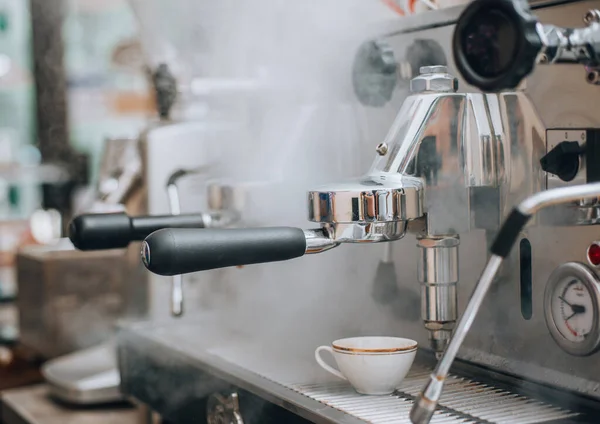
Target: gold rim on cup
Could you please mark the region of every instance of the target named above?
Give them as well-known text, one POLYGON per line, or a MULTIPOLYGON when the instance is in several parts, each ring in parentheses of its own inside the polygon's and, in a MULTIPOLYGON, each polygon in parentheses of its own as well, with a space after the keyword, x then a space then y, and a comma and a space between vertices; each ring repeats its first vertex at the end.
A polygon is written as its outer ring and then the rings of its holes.
POLYGON ((343 353, 345 352, 350 353, 392 353, 405 352, 415 350, 418 346, 417 342, 416 344, 405 347, 389 348, 383 348, 379 349, 375 348, 366 349, 362 348, 352 348, 339 346, 332 342, 332 348, 343 353))

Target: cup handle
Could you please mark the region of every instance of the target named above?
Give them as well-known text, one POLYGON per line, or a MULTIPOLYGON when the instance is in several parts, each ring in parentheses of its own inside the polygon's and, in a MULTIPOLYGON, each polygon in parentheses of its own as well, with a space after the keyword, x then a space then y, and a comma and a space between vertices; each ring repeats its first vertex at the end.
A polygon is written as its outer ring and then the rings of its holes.
POLYGON ((325 363, 321 357, 320 354, 321 351, 329 351, 333 356, 334 350, 329 346, 319 346, 315 351, 315 358, 318 364, 324 369, 334 375, 344 380, 347 380, 345 376, 338 370, 325 363))

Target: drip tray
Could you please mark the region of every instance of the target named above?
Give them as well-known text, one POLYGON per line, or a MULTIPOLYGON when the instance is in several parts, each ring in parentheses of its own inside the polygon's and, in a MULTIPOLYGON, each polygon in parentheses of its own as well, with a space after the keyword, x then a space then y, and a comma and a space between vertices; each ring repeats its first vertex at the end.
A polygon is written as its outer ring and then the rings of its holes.
MULTIPOLYGON (((284 412, 312 422, 341 424, 380 423, 410 423, 409 413, 415 397, 425 384, 432 369, 429 362, 419 357, 401 386, 392 396, 370 396, 357 394, 347 383, 331 376, 314 363, 312 347, 290 346, 282 343, 270 345, 263 340, 240 333, 234 335, 235 342, 225 341, 219 332, 201 331, 199 326, 157 329, 132 326, 121 329, 118 340, 119 358, 123 392, 148 405, 166 418, 178 423, 197 422, 199 414, 204 414, 205 398, 216 392, 234 390, 275 406, 284 412)), ((494 384, 487 374, 482 375, 483 379, 461 377, 455 373, 448 378, 438 409, 433 418, 432 423, 549 423, 598 422, 575 403, 568 405, 575 409, 569 410, 522 394, 503 383, 494 384)), ((260 418, 259 423, 272 422, 260 418)))
MULTIPOLYGON (((485 423, 528 424, 561 421, 574 418, 581 414, 557 407, 502 389, 459 376, 451 375, 446 381, 445 387, 432 423, 485 423)), ((337 381, 318 383, 292 383, 276 382, 307 397, 364 421, 375 424, 400 423, 410 424, 409 415, 414 399, 426 383, 433 369, 420 364, 415 363, 399 389, 391 396, 371 396, 358 394, 347 382, 337 381)), ((226 349, 216 349, 222 358, 238 366, 244 366, 246 356, 230 355, 234 350, 226 349)), ((260 363, 252 361, 257 370, 248 369, 263 378, 273 380, 277 377, 265 369, 260 371, 260 363)))
MULTIPOLYGON (((448 381, 439 406, 431 422, 436 423, 515 423, 526 424, 559 421, 576 417, 581 414, 572 412, 536 401, 520 395, 470 380, 453 376, 448 381)), ((370 396, 358 395, 346 382, 323 384, 307 384, 291 386, 292 389, 320 402, 370 423, 378 424, 391 423, 410 423, 408 416, 415 397, 426 382, 431 371, 423 367, 416 366, 403 383, 401 390, 390 396, 370 396)))

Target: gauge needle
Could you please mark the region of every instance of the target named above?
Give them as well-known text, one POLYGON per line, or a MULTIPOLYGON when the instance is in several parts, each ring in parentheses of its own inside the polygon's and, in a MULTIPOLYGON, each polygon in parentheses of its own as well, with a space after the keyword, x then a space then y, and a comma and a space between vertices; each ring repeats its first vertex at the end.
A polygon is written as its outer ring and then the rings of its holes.
POLYGON ((576 315, 577 315, 577 312, 573 312, 570 316, 565 319, 565 321, 569 321, 570 319, 576 315))
POLYGON ((565 303, 572 308, 573 308, 573 305, 569 302, 562 296, 557 297, 565 303))

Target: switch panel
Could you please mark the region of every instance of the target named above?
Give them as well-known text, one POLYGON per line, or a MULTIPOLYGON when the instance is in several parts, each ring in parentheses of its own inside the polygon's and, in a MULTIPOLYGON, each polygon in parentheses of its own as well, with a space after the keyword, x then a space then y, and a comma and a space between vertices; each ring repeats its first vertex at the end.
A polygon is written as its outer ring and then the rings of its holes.
POLYGON ((600 129, 590 128, 571 128, 569 129, 548 129, 546 133, 547 147, 545 156, 540 159, 540 165, 546 173, 547 189, 600 181, 600 129))

